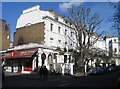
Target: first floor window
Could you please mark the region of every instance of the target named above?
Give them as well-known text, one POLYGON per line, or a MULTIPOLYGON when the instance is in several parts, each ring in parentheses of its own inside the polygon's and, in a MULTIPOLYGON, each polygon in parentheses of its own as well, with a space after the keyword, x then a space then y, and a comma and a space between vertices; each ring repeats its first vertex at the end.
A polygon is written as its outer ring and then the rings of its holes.
POLYGON ((61 40, 58 40, 59 45, 61 42, 61 40))
POLYGON ((115 48, 114 51, 117 52, 117 48, 115 48))
POLYGON ((50 44, 52 47, 53 43, 53 38, 50 38, 50 44))
POLYGON ((51 22, 50 26, 50 30, 53 31, 53 24, 51 22))

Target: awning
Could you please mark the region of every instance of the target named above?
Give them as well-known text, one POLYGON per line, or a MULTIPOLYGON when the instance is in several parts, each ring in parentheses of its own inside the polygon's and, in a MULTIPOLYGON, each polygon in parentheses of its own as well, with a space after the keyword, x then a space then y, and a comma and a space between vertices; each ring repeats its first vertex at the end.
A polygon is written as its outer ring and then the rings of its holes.
POLYGON ((38 49, 37 48, 35 49, 31 49, 19 50, 15 50, 7 53, 1 58, 3 59, 16 58, 30 58, 31 57, 36 53, 38 49))
POLYGON ((24 50, 16 51, 15 54, 15 58, 29 58, 33 56, 37 50, 38 49, 26 49, 28 50, 24 50))
POLYGON ((5 53, 5 55, 1 57, 3 59, 14 58, 14 51, 10 51, 12 52, 5 53))

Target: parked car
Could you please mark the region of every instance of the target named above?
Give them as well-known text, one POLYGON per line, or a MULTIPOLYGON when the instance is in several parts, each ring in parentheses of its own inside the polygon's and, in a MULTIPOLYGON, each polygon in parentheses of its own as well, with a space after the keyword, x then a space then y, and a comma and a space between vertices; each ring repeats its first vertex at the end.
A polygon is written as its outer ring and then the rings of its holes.
POLYGON ((114 71, 114 67, 110 66, 106 67, 108 68, 109 72, 114 71))
POLYGON ((110 70, 106 67, 102 67, 104 72, 102 73, 108 73, 109 71, 110 70))
POLYGON ((88 72, 87 75, 93 75, 98 74, 102 74, 104 71, 102 67, 93 67, 95 68, 91 68, 88 72))

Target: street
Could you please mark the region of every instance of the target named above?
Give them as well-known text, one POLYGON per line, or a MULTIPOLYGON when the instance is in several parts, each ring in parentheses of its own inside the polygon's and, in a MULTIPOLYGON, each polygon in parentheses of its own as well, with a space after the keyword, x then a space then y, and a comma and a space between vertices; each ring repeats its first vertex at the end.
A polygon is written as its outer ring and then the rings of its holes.
POLYGON ((28 74, 12 75, 13 74, 9 75, 11 74, 6 75, 5 80, 3 82, 3 87, 2 85, 3 89, 5 87, 118 87, 118 83, 117 82, 119 75, 119 73, 117 72, 113 72, 111 73, 99 75, 87 76, 81 76, 77 77, 69 75, 62 76, 60 75, 50 75, 49 74, 48 79, 44 80, 40 80, 39 76, 35 74, 28 74))

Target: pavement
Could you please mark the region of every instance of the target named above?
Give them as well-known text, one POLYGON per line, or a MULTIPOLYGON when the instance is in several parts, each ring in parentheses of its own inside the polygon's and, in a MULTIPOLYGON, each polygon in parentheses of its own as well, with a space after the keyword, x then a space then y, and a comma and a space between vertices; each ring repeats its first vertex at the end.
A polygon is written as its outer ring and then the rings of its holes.
MULTIPOLYGON (((21 78, 34 79, 40 79, 40 76, 36 73, 25 74, 23 73, 13 73, 7 72, 5 73, 6 77, 9 76, 19 76, 21 78)), ((55 79, 66 78, 64 79, 69 78, 77 77, 75 78, 82 76, 86 76, 82 73, 76 73, 72 75, 65 75, 67 74, 63 75, 48 75, 48 78, 51 79, 55 79)))
POLYGON ((87 76, 83 74, 85 73, 76 73, 72 75, 75 77, 85 76, 87 76))

